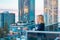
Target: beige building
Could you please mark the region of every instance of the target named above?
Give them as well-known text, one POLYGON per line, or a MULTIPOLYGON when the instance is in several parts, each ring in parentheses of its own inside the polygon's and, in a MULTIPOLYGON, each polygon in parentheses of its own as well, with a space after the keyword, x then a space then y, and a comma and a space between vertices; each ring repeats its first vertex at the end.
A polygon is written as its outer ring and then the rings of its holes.
POLYGON ((48 25, 52 25, 57 23, 58 22, 57 18, 58 20, 58 0, 44 0, 44 11, 45 9, 44 13, 45 17, 44 15, 45 19, 45 25, 47 26, 48 25))

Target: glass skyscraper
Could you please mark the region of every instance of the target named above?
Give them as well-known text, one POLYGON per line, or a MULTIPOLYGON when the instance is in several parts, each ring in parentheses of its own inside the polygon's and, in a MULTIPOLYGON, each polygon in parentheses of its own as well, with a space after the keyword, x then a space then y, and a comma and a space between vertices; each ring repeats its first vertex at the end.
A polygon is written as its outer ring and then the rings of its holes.
POLYGON ((14 22, 15 24, 15 14, 14 13, 4 12, 2 13, 0 13, 0 25, 1 29, 3 26, 4 28, 6 24, 7 25, 9 29, 9 25, 13 24, 14 22))
POLYGON ((18 8, 19 12, 18 10, 19 16, 19 21, 23 21, 27 22, 28 21, 34 21, 35 19, 35 0, 19 0, 18 3, 18 8))

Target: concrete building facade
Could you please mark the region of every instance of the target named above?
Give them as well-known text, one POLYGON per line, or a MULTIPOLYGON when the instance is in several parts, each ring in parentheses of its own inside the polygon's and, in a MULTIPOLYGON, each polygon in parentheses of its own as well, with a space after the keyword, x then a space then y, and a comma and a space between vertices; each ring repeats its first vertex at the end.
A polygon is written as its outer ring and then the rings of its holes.
MULTIPOLYGON (((58 23, 58 0, 44 0, 44 12, 45 10, 44 14, 45 20, 45 24, 46 26, 53 25, 58 23)), ((53 27, 49 28, 53 30, 55 29, 52 29, 56 27, 53 27)))

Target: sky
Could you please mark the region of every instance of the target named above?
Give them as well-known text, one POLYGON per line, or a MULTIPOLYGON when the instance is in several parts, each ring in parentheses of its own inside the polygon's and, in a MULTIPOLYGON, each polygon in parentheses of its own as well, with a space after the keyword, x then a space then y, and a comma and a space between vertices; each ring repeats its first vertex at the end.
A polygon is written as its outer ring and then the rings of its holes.
MULTIPOLYGON (((10 9, 11 11, 11 9, 18 10, 18 0, 0 0, 0 9, 10 9)), ((35 16, 41 14, 43 15, 45 13, 43 12, 44 6, 44 0, 35 0, 35 16)), ((58 9, 59 11, 57 12, 60 12, 60 0, 58 2, 59 7, 58 5, 59 8, 58 9)), ((16 14, 16 18, 19 18, 18 17, 18 11, 14 11, 16 14)), ((60 17, 59 15, 58 17, 60 17)), ((0 10, 0 11, 1 11, 2 10, 0 10)), ((60 13, 59 14, 60 16, 60 13)), ((18 19, 16 19, 16 20, 17 20, 18 19)))
POLYGON ((7 9, 18 9, 18 0, 0 0, 0 8, 7 9))
POLYGON ((60 0, 58 0, 58 22, 60 22, 60 0))
MULTIPOLYGON (((14 10, 18 9, 18 0, 0 0, 0 9, 16 9, 14 10)), ((39 12, 37 12, 42 10, 43 8, 43 6, 42 1, 44 0, 36 0, 35 3, 36 8, 34 9, 39 10, 36 12, 40 13, 39 12), (41 4, 41 5, 40 6, 40 4, 41 4)))

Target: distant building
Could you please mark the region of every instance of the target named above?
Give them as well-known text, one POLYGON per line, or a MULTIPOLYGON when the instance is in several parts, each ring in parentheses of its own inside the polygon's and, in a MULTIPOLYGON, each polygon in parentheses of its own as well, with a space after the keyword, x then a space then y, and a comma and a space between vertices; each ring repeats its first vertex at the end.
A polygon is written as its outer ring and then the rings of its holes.
POLYGON ((19 13, 18 11, 19 15, 19 21, 27 21, 25 22, 30 21, 35 21, 35 0, 20 0, 18 1, 18 5, 19 13))
MULTIPOLYGON (((58 23, 58 0, 44 0, 44 8, 45 12, 44 13, 44 17, 45 19, 44 18, 45 22, 45 26, 48 26, 54 25, 58 23)), ((54 30, 55 27, 56 29, 55 25, 54 27, 49 27, 51 28, 48 27, 48 29, 54 30)))
POLYGON ((25 23, 14 23, 16 24, 11 24, 10 26, 10 30, 14 32, 18 32, 22 31, 24 27, 27 27, 27 24, 25 23))
POLYGON ((2 13, 0 13, 0 27, 5 27, 7 25, 9 28, 9 25, 15 23, 15 14, 14 13, 4 12, 2 13))
POLYGON ((10 30, 14 32, 18 32, 18 27, 21 27, 19 26, 15 23, 16 24, 11 24, 10 27, 9 31, 10 30))

